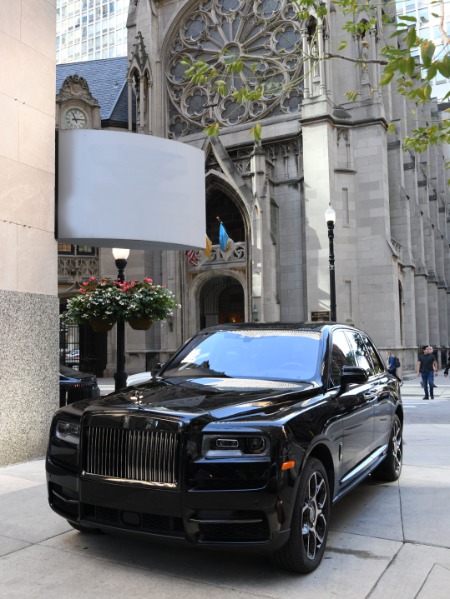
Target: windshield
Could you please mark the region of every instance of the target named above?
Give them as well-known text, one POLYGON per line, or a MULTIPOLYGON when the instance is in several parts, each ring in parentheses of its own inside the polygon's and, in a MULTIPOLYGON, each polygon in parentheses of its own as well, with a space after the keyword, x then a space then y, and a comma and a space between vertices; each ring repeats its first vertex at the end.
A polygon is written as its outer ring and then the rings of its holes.
POLYGON ((212 334, 197 336, 167 367, 161 374, 165 377, 181 377, 185 378, 204 377, 223 377, 302 381, 312 379, 316 373, 321 336, 318 332, 291 330, 246 330, 236 331, 219 331, 212 334))

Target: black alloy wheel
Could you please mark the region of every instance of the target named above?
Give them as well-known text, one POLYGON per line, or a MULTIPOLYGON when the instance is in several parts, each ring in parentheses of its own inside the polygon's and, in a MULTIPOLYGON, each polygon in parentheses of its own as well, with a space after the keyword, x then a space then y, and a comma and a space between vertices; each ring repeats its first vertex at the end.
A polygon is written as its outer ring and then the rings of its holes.
POLYGON ((309 573, 316 569, 321 561, 325 550, 329 526, 330 510, 330 497, 328 477, 322 462, 315 458, 310 458, 306 463, 300 477, 296 501, 292 519, 290 536, 286 544, 278 551, 273 556, 277 564, 284 569, 299 573, 309 573))
POLYGON ((403 451, 402 428, 402 424, 398 416, 394 415, 388 449, 386 456, 382 463, 374 470, 373 475, 375 478, 389 482, 397 481, 400 476, 402 468, 403 451))

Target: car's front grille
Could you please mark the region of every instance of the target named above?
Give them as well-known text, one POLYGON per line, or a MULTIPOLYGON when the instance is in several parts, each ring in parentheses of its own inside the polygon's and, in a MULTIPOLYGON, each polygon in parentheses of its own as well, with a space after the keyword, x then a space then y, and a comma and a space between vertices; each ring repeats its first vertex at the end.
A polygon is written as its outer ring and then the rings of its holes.
POLYGON ((85 429, 85 439, 86 447, 84 472, 88 474, 111 478, 146 482, 163 485, 174 486, 178 483, 179 445, 179 436, 176 432, 168 431, 132 430, 92 426, 85 429))

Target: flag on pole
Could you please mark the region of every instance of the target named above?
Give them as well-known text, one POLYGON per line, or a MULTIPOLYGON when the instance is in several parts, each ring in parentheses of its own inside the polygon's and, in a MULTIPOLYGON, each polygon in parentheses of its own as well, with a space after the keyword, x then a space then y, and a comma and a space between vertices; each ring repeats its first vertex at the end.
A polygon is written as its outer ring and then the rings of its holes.
POLYGON ((206 235, 206 241, 205 248, 203 251, 203 252, 210 260, 212 253, 212 243, 208 235, 206 235))
POLYGON ((212 243, 207 234, 206 236, 206 240, 204 249, 198 253, 198 266, 200 266, 212 259, 212 243))
POLYGON ((229 237, 224 226, 222 222, 220 220, 219 235, 219 242, 220 248, 223 252, 227 251, 229 243, 229 237))
POLYGON ((197 266, 197 259, 196 250, 194 250, 190 249, 192 250, 187 250, 186 249, 185 254, 190 265, 195 266, 197 266))

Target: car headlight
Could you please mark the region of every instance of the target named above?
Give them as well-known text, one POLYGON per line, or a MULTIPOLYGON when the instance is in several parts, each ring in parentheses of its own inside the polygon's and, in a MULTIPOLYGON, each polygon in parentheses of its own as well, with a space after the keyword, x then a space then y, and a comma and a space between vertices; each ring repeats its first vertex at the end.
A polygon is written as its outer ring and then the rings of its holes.
POLYGON ((57 438, 68 443, 78 445, 80 440, 81 424, 71 421, 59 420, 56 425, 55 434, 57 438))
POLYGON ((270 442, 267 437, 260 435, 228 435, 215 434, 213 435, 205 435, 203 439, 202 451, 202 455, 207 458, 222 458, 245 457, 256 456, 260 457, 267 456, 270 450, 270 442))

